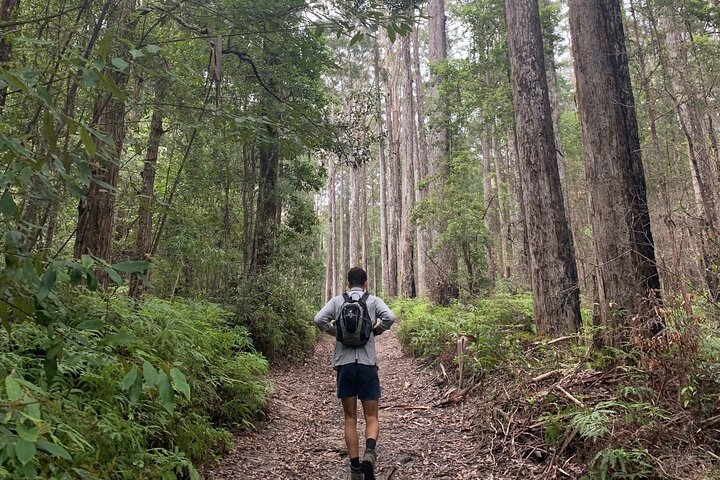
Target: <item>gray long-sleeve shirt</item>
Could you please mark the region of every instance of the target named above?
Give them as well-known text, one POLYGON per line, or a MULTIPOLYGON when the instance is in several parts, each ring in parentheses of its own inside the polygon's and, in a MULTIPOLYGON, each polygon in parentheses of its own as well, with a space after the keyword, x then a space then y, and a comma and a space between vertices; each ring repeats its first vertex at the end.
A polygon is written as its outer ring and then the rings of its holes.
MULTIPOLYGON (((336 340, 332 363, 333 367, 355 362, 366 365, 377 365, 377 356, 375 348, 375 336, 373 332, 365 345, 358 347, 347 346, 336 340)), ((389 329, 395 321, 395 316, 383 300, 376 296, 370 294, 366 302, 369 315, 373 322, 380 320, 379 327, 384 331, 389 329)), ((338 295, 330 300, 318 313, 315 317, 314 322, 321 331, 326 332, 331 326, 331 322, 339 318, 344 299, 342 295, 338 295)), ((355 287, 346 292, 354 299, 359 299, 364 293, 361 288, 355 287)))

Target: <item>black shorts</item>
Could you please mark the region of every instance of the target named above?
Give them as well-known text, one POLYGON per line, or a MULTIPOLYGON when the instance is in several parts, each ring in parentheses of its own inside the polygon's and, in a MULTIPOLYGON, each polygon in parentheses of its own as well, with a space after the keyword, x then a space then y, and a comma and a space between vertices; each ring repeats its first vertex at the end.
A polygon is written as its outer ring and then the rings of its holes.
POLYGON ((337 367, 337 398, 344 398, 356 396, 361 400, 379 400, 381 395, 378 368, 376 365, 367 365, 356 363, 342 365, 337 367))

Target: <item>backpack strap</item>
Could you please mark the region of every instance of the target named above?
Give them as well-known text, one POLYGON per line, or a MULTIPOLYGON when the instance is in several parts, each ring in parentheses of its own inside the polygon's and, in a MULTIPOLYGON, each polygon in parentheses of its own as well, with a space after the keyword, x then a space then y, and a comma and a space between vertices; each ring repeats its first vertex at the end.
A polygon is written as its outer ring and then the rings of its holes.
POLYGON ((367 306, 366 302, 370 295, 369 292, 365 292, 361 298, 357 301, 360 303, 367 309, 367 306))
POLYGON ((345 302, 353 302, 352 298, 346 293, 343 293, 342 295, 345 302))

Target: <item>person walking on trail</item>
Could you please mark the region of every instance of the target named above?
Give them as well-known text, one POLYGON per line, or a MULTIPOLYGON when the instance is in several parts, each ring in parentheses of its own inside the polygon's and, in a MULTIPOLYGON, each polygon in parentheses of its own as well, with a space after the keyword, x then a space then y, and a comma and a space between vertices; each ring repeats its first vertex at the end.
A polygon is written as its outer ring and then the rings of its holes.
POLYGON ((314 322, 320 330, 336 338, 335 348, 332 360, 333 367, 336 371, 337 387, 337 397, 341 399, 344 415, 344 434, 351 465, 348 480, 374 480, 377 455, 375 451, 379 432, 379 401, 381 394, 375 345, 375 337, 390 329, 396 318, 383 300, 366 292, 367 284, 367 274, 363 268, 355 267, 349 270, 347 278, 349 290, 345 293, 332 298, 315 317, 314 322), (361 400, 366 426, 365 432, 366 449, 361 461, 359 455, 359 439, 357 429, 357 399, 361 400))

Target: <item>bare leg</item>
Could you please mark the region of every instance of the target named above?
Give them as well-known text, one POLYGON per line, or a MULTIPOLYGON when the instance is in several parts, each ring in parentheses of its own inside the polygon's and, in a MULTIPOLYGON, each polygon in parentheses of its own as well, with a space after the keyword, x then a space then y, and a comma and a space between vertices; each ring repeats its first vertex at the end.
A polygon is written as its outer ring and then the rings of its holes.
POLYGON ((341 400, 344 413, 344 434, 349 456, 351 459, 354 458, 359 457, 359 444, 357 428, 357 396, 342 398, 341 400))
POLYGON ((361 401, 366 424, 365 435, 365 439, 371 438, 377 440, 379 433, 379 402, 376 400, 364 400, 361 401))

